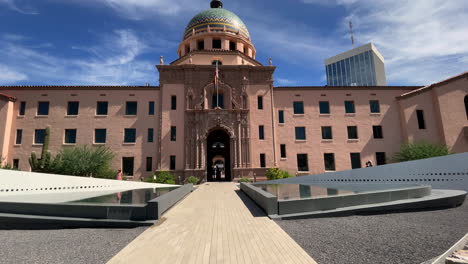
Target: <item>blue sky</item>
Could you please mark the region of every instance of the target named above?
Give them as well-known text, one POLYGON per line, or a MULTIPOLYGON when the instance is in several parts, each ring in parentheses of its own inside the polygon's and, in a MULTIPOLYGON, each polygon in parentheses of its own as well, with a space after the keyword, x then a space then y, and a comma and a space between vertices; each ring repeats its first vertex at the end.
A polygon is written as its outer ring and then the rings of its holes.
MULTIPOLYGON (((357 45, 373 41, 385 58, 388 85, 421 85, 433 83, 468 70, 468 1, 464 0, 240 0, 224 0, 224 7, 236 13, 247 24, 257 51, 257 59, 266 65, 270 55, 277 69, 275 76, 275 86, 288 86, 322 85, 326 84, 323 60, 352 48, 348 32, 348 21, 353 20, 357 45)), ((0 85, 143 85, 147 83, 158 86, 158 73, 154 66, 162 55, 168 63, 178 58, 176 52, 186 24, 195 14, 209 7, 209 0, 0 0, 0 85)))

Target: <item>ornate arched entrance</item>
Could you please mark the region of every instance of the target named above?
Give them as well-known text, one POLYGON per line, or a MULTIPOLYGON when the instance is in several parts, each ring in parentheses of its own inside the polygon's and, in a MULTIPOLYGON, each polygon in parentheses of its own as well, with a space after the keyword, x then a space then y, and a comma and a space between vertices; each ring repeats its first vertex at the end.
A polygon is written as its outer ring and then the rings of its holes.
POLYGON ((207 157, 206 161, 207 165, 206 167, 207 171, 207 181, 231 181, 231 171, 230 142, 230 136, 224 129, 218 129, 210 132, 207 138, 207 157))

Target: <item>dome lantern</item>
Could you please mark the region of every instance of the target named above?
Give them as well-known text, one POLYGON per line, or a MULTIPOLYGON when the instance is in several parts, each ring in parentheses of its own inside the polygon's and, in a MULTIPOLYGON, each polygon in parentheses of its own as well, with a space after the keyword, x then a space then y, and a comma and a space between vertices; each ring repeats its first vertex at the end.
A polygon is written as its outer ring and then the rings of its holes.
POLYGON ((212 0, 210 5, 212 9, 213 8, 223 8, 223 4, 221 0, 212 0))

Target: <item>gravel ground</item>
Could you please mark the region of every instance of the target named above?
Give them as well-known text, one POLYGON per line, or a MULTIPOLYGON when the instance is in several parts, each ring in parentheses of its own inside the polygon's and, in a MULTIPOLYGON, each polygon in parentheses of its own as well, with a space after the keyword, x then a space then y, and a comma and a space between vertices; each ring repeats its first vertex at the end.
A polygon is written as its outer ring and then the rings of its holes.
POLYGON ((455 208, 440 210, 398 213, 375 215, 293 220, 281 220, 275 221, 320 264, 324 263, 328 264, 375 263, 418 264, 434 258, 442 254, 465 235, 468 231, 468 198, 462 206, 455 208))
POLYGON ((86 264, 105 263, 109 260, 147 228, 146 226, 132 229, 70 229, 48 230, 0 230, 0 263, 4 264, 11 263, 45 263, 49 264, 56 263, 65 263, 70 264, 81 263, 86 264))

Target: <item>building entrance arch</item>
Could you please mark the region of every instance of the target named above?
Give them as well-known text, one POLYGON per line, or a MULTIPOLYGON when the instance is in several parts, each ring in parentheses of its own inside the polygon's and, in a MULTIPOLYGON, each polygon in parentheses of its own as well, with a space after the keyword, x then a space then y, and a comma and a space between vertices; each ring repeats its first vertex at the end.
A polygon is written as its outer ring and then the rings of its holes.
POLYGON ((222 129, 218 129, 210 132, 207 138, 207 160, 206 158, 207 166, 207 179, 209 182, 216 181, 231 181, 231 170, 230 143, 230 137, 227 131, 222 129))

